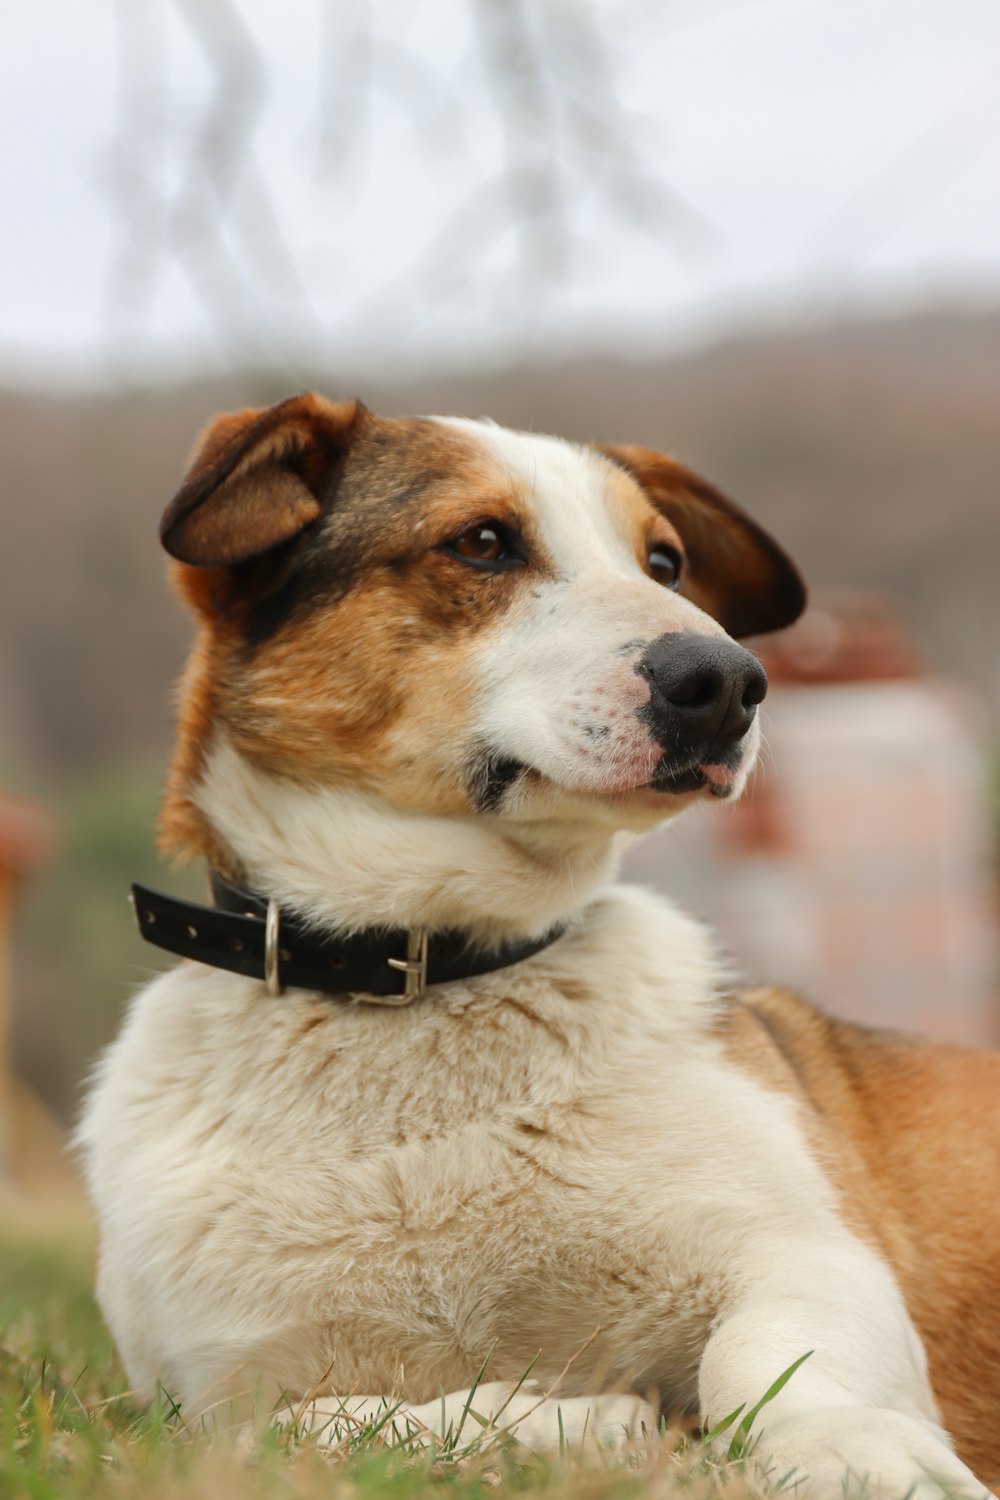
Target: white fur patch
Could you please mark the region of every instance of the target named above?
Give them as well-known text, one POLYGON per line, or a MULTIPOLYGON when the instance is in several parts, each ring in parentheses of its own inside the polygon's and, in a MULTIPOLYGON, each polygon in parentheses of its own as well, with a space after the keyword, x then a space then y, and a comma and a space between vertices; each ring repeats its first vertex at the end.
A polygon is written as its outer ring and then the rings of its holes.
POLYGON ((251 884, 271 892, 306 917, 344 932, 380 924, 395 926, 462 927, 484 942, 510 936, 541 935, 559 919, 570 919, 615 875, 620 846, 612 828, 580 825, 563 816, 516 827, 496 817, 441 818, 400 811, 374 796, 301 786, 259 772, 219 735, 207 756, 196 795, 198 802, 248 873, 251 884))

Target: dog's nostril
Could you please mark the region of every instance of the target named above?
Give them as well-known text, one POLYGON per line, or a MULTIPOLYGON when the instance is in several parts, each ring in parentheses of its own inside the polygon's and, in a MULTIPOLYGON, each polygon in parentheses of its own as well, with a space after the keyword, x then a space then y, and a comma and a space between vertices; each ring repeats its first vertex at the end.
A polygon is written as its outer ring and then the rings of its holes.
POLYGON ((714 701, 719 692, 719 682, 716 674, 708 670, 693 672, 670 686, 666 694, 667 699, 676 706, 694 708, 706 707, 714 701))
POLYGON ((748 710, 760 704, 766 695, 768 688, 768 679, 761 664, 754 662, 755 670, 751 670, 741 698, 742 706, 748 710))

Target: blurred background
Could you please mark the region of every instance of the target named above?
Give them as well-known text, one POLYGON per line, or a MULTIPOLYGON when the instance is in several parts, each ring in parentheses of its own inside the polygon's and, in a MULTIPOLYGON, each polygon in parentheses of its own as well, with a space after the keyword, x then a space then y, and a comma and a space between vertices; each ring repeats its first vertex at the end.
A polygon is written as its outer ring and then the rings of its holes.
POLYGON ((981 1044, 1000 1040, 996 885, 997 743, 1000 709, 1000 14, 994 0, 343 0, 94 0, 90 5, 12 8, 0 62, 2 203, 0 345, 0 1172, 38 1181, 55 1159, 41 1149, 76 1112, 85 1071, 160 956, 134 938, 124 894, 133 878, 201 895, 201 875, 179 878, 156 863, 153 826, 170 736, 170 699, 190 630, 165 585, 155 529, 197 431, 212 412, 316 387, 384 411, 487 414, 511 426, 662 447, 707 474, 777 534, 814 585, 815 608, 785 639, 759 643, 772 677, 763 768, 738 808, 699 809, 634 852, 629 868, 717 925, 738 966, 754 978, 790 980, 840 1014, 981 1044))

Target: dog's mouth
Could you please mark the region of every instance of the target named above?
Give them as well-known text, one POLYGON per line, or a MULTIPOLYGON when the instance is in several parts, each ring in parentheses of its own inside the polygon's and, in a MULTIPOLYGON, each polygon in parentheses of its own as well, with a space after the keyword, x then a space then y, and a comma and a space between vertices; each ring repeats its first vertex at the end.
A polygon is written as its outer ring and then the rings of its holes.
MULTIPOLYGON (((726 762, 700 762, 681 765, 663 758, 649 781, 609 787, 593 787, 593 791, 601 795, 618 797, 652 792, 664 795, 685 796, 705 792, 717 799, 726 799, 732 795, 736 786, 739 768, 726 762)), ((516 783, 542 782, 546 780, 543 774, 526 763, 509 756, 491 755, 477 765, 472 781, 473 799, 478 812, 499 812, 516 783)))
POLYGON ((668 762, 661 762, 653 778, 647 785, 648 789, 661 793, 673 795, 685 795, 705 790, 715 798, 726 799, 732 794, 736 780, 736 769, 725 763, 696 764, 680 769, 668 762))

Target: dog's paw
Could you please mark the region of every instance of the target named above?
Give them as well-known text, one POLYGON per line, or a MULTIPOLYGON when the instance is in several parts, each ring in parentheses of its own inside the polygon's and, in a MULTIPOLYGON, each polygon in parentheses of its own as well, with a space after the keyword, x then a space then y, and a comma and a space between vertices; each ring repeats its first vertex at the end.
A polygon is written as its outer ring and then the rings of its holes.
POLYGON ((533 1382, 526 1382, 517 1388, 506 1382, 494 1382, 479 1386, 471 1396, 469 1392, 453 1393, 419 1407, 405 1407, 402 1415, 415 1417, 430 1432, 439 1436, 449 1432, 465 1443, 485 1433, 510 1436, 537 1452, 555 1452, 595 1445, 606 1451, 618 1451, 654 1436, 657 1430, 657 1415, 646 1401, 626 1393, 564 1398, 542 1395, 533 1382))
POLYGON ((795 1495, 814 1500, 844 1500, 856 1496, 869 1500, 984 1500, 990 1495, 987 1487, 957 1458, 940 1429, 892 1410, 832 1408, 787 1417, 763 1430, 754 1453, 771 1484, 794 1489, 795 1495))
POLYGON ((471 1390, 452 1392, 420 1405, 378 1397, 321 1398, 311 1403, 305 1421, 307 1428, 328 1442, 337 1442, 348 1432, 378 1425, 386 1441, 471 1443, 479 1439, 512 1438, 538 1452, 578 1451, 589 1446, 616 1453, 656 1437, 658 1419, 651 1405, 637 1397, 625 1394, 567 1398, 545 1397, 534 1383, 490 1382, 471 1390))

